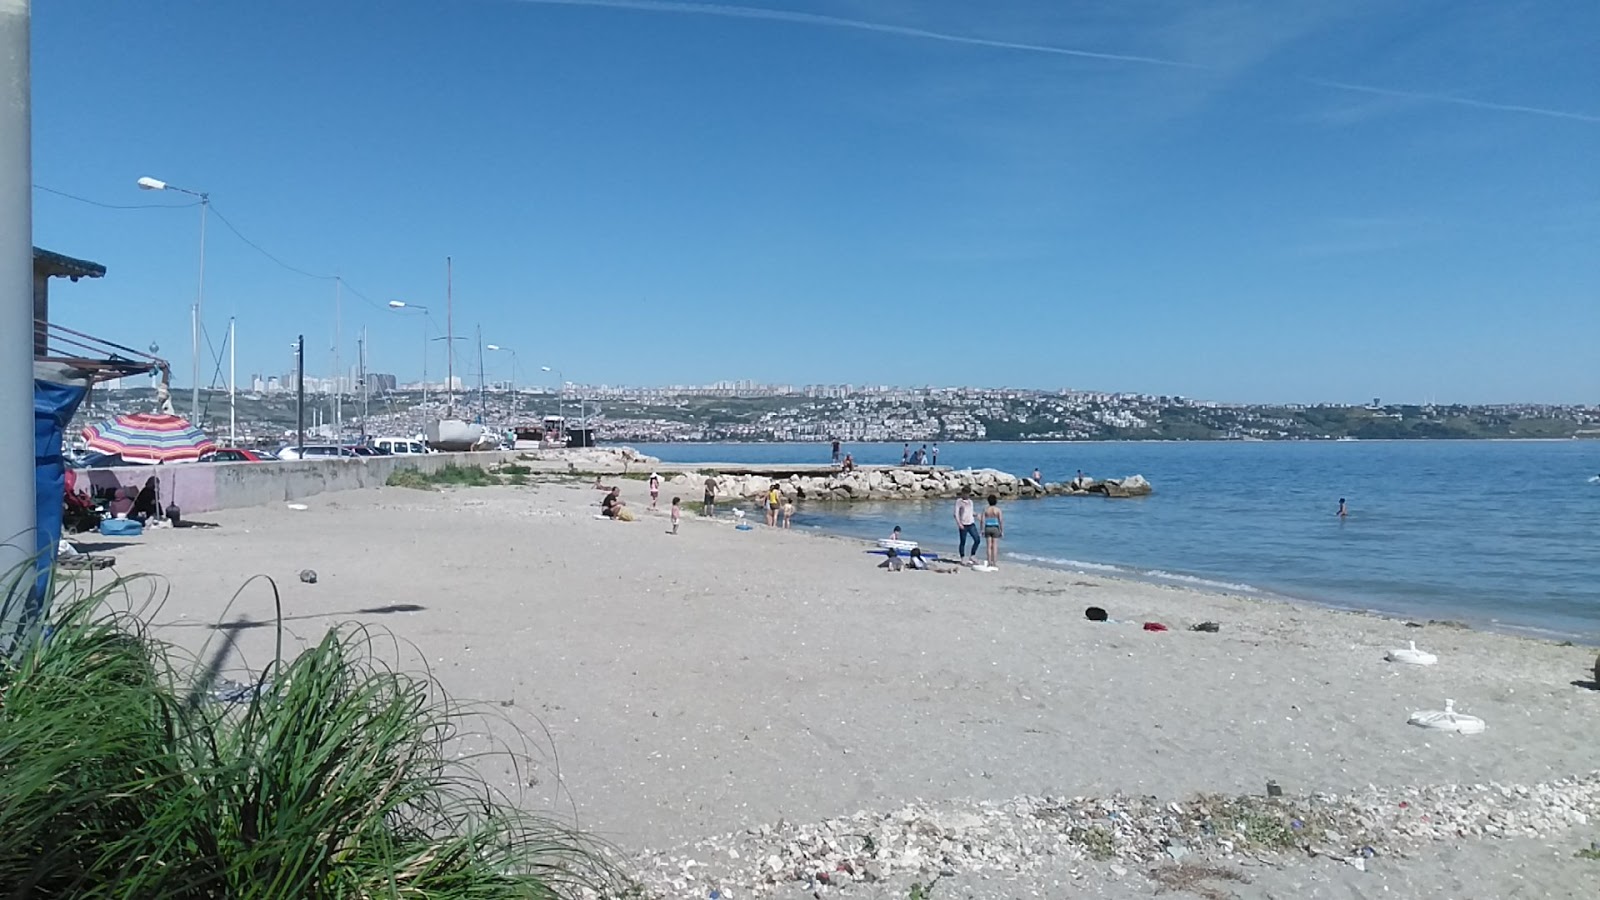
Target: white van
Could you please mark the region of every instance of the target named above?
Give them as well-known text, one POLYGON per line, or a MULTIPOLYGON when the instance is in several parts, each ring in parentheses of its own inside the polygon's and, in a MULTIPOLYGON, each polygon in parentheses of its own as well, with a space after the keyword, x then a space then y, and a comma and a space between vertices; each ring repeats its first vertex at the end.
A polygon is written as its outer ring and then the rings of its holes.
POLYGON ((429 452, 422 442, 412 438, 396 437, 378 437, 370 443, 373 447, 383 452, 396 455, 424 454, 429 452))

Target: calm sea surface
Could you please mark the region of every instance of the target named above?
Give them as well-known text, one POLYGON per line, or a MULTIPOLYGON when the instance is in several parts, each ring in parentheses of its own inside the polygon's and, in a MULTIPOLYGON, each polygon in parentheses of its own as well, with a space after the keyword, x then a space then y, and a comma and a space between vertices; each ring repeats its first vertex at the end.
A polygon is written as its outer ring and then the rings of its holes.
MULTIPOLYGON (((1008 502, 1004 554, 1019 561, 1158 581, 1281 595, 1337 606, 1411 616, 1458 619, 1503 629, 1547 633, 1600 644, 1600 479, 1600 442, 1077 443, 942 443, 940 465, 995 468, 1024 475, 1039 467, 1048 481, 1066 481, 1079 469, 1097 478, 1143 474, 1156 492, 1145 499, 1053 498, 1008 502), (1350 517, 1342 522, 1334 515, 1341 496, 1349 501, 1350 517)), ((895 523, 925 546, 954 553, 952 502, 931 503, 802 504, 794 524, 853 536, 884 537, 895 523)), ((637 448, 671 463, 826 463, 830 450, 823 444, 659 444, 637 448)), ((845 447, 862 464, 899 463, 900 444, 858 444, 845 447)))

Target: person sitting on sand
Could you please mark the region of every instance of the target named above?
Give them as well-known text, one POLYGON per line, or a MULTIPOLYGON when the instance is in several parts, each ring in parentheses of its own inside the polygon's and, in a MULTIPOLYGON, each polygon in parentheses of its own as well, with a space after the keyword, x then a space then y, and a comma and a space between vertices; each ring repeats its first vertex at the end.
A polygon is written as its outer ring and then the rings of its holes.
POLYGON ((601 511, 604 516, 615 519, 620 511, 624 504, 620 496, 620 488, 614 486, 601 501, 601 511))
POLYGON ((909 569, 916 570, 926 570, 928 567, 928 562, 923 558, 921 548, 914 548, 910 550, 908 559, 906 564, 909 569))
POLYGON ((160 514, 158 503, 159 485, 158 479, 154 476, 150 476, 143 487, 138 493, 127 517, 143 522, 158 518, 160 514))
POLYGON ((878 568, 896 572, 901 571, 904 565, 896 549, 890 547, 887 551, 885 560, 877 565, 878 568))

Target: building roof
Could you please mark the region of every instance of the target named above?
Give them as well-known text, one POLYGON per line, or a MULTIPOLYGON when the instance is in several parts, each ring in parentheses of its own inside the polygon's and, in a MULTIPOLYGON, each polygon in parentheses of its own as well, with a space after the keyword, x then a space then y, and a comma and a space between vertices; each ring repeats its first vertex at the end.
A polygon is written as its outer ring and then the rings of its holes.
POLYGON ((82 277, 96 278, 103 277, 106 273, 105 266, 91 261, 70 257, 34 246, 33 251, 33 263, 35 272, 51 277, 67 277, 75 281, 82 277))

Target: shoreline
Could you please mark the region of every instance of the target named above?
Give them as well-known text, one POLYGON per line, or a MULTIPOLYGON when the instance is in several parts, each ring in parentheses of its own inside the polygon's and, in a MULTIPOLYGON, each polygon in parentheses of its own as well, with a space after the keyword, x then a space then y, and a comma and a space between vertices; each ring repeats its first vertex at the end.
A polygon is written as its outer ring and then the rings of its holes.
MULTIPOLYGON (((1045 558, 1001 550, 1002 559, 1013 560, 1009 564, 1051 573, 1064 572, 1114 583, 1177 591, 1187 591, 1243 601, 1252 601, 1377 619, 1407 627, 1452 628, 1553 645, 1600 648, 1600 635, 1575 633, 1495 622, 1468 616, 1458 619, 1442 619, 1421 614, 1344 604, 1258 587, 1245 582, 1225 583, 1196 574, 1179 572, 1154 575, 1114 564, 1088 561, 1054 562, 1045 558)), ((816 526, 805 526, 790 530, 811 537, 843 541, 859 546, 863 550, 876 548, 875 540, 816 526)))
MULTIPOLYGON (((1370 606, 1311 596, 1255 585, 1243 580, 1223 581, 1210 574, 1159 569, 1142 571, 1135 567, 1092 560, 1064 560, 1002 549, 1002 556, 1017 564, 1052 572, 1067 572, 1137 585, 1211 593, 1246 600, 1259 600, 1330 611, 1376 617, 1404 624, 1408 621, 1469 628, 1476 631, 1526 639, 1588 647, 1600 647, 1600 630, 1584 632, 1500 622, 1477 615, 1449 610, 1428 611, 1418 608, 1370 606)), ((815 533, 875 546, 873 539, 831 529, 823 525, 802 525, 797 531, 815 533)), ((828 505, 833 518, 846 518, 854 503, 819 501, 828 505)), ((1012 502, 1055 499, 1039 497, 1017 499, 1012 502)), ((887 503, 920 501, 881 501, 887 503)))

